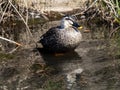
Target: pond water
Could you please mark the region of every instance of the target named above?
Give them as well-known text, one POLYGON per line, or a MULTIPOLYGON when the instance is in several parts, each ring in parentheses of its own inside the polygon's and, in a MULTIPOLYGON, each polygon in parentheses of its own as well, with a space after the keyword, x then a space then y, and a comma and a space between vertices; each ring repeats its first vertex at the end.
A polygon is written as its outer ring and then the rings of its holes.
MULTIPOLYGON (((13 25, 13 23, 9 26, 8 27, 4 26, 1 27, 1 34, 6 37, 21 43, 23 44, 23 46, 18 48, 18 49, 11 54, 8 53, 9 52, 15 48, 16 48, 16 46, 7 42, 3 41, 1 41, 1 54, 3 51, 8 54, 5 56, 0 58, 0 89, 3 90, 68 90, 66 89, 73 90, 119 90, 120 86, 120 60, 116 53, 117 52, 116 47, 114 41, 108 38, 106 38, 106 34, 105 33, 108 28, 102 27, 94 27, 89 33, 85 33, 82 31, 83 36, 83 40, 74 52, 64 53, 66 54, 57 56, 53 54, 50 54, 44 53, 40 50, 36 49, 36 44, 34 43, 38 41, 40 36, 46 32, 51 26, 55 26, 59 24, 59 21, 51 21, 44 24, 41 24, 41 22, 37 22, 37 24, 35 24, 31 23, 29 26, 33 37, 30 36, 26 29, 24 24, 18 23, 17 23, 13 25), (9 58, 7 55, 10 55, 9 58)), ((91 29, 84 25, 84 29, 91 29)))

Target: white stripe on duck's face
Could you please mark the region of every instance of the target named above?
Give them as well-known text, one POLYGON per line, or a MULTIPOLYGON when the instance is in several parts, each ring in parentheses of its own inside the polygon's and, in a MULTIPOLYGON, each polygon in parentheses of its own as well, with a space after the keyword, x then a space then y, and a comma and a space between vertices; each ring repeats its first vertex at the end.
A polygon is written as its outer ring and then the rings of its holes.
POLYGON ((69 20, 64 20, 61 25, 62 25, 63 28, 67 28, 72 26, 73 22, 69 20))

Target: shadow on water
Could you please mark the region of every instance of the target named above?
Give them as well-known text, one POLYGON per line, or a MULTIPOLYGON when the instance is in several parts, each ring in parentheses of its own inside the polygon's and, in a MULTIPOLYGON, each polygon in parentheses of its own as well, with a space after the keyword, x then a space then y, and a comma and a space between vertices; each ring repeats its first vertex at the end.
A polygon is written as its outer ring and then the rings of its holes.
POLYGON ((59 69, 59 66, 65 63, 72 63, 76 62, 77 59, 79 62, 82 62, 82 60, 78 53, 74 51, 69 52, 65 53, 62 53, 62 55, 57 55, 56 57, 55 53, 52 53, 44 52, 42 48, 38 48, 38 50, 42 56, 47 65, 54 66, 54 67, 58 67, 59 69))

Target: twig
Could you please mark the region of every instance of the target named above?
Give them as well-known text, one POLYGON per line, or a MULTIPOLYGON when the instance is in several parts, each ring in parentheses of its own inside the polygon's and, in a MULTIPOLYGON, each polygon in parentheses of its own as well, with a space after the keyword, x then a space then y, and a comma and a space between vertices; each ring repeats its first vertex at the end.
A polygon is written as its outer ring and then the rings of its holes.
POLYGON ((23 46, 21 44, 12 40, 5 38, 0 36, 0 39, 13 43, 19 46, 23 46))
POLYGON ((4 3, 5 3, 5 1, 1 1, 0 6, 4 3))
POLYGON ((12 53, 16 51, 19 47, 18 45, 17 47, 10 51, 9 53, 12 53))
POLYGON ((27 2, 25 2, 27 0, 24 0, 24 4, 25 3, 27 13, 26 14, 26 23, 28 23, 28 7, 27 2))
POLYGON ((0 24, 3 20, 3 18, 7 9, 9 5, 9 3, 8 3, 5 8, 5 10, 4 10, 2 15, 0 19, 0 24))
POLYGON ((111 38, 113 33, 115 33, 115 30, 116 32, 119 28, 120 30, 120 26, 110 32, 109 38, 111 38))

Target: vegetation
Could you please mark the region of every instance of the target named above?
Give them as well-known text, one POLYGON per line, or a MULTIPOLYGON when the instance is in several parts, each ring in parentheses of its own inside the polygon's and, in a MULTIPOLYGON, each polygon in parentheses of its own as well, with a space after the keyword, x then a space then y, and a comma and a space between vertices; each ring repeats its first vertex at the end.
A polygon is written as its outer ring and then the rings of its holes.
POLYGON ((54 79, 50 80, 52 79, 46 81, 44 85, 43 86, 44 89, 47 90, 62 90, 60 89, 65 90, 66 90, 65 87, 65 85, 64 78, 59 77, 59 78, 54 79))
POLYGON ((15 56, 11 54, 8 54, 0 53, 0 62, 2 60, 6 60, 13 59, 15 56))
POLYGON ((15 57, 13 55, 9 54, 0 53, 0 59, 13 59, 15 57))
MULTIPOLYGON (((101 32, 97 34, 103 35, 102 39, 104 38, 108 43, 109 41, 107 40, 110 40, 114 42, 112 46, 112 47, 116 45, 117 42, 117 52, 114 53, 117 55, 117 59, 119 59, 120 57, 120 50, 119 52, 120 46, 120 34, 119 36, 120 30, 120 0, 87 0, 89 1, 85 3, 87 8, 75 10, 71 12, 60 13, 51 11, 52 12, 43 12, 40 7, 41 6, 35 7, 36 4, 34 2, 31 6, 31 0, 0 0, 0 37, 3 37, 12 40, 16 45, 20 45, 16 42, 20 42, 23 46, 23 49, 25 45, 25 47, 29 47, 36 43, 38 38, 40 34, 44 33, 43 27, 48 21, 57 20, 61 18, 65 13, 72 15, 76 17, 86 25, 91 31, 91 36, 95 37, 94 32, 97 31, 101 32), (82 16, 86 17, 81 20, 82 16), (42 33, 38 32, 41 30, 42 33), (99 28, 99 30, 97 29, 95 28, 99 28), (40 30, 37 29, 40 28, 40 30)), ((31 63, 29 69, 31 74, 31 71, 35 76, 37 75, 39 76, 34 78, 29 82, 33 82, 33 86, 34 85, 34 81, 39 82, 40 82, 41 78, 43 79, 43 83, 41 80, 42 85, 41 87, 38 82, 38 86, 38 87, 43 88, 46 90, 60 90, 64 90, 65 88, 64 78, 59 78, 53 79, 58 71, 54 68, 50 66, 44 65, 46 66, 43 66, 38 63, 34 63, 34 59, 29 62, 31 63), (44 78, 46 79, 44 81, 43 77, 44 78), (52 79, 49 78, 52 77, 52 79)), ((6 53, 5 51, 11 50, 10 52, 12 53, 18 49, 18 46, 16 49, 16 46, 12 44, 10 44, 1 40, 0 45, 0 61, 12 59, 16 56, 9 53, 5 54, 6 53), (13 50, 10 49, 12 48, 13 50), (5 53, 2 52, 4 51, 5 53)), ((101 80, 106 80, 109 82, 111 82, 110 85, 114 84, 117 82, 118 78, 114 78, 112 79, 110 78, 114 76, 115 71, 114 66, 109 66, 111 67, 106 67, 97 72, 96 70, 95 74, 96 76, 101 75, 102 75, 101 80)), ((24 67, 24 61, 27 62, 28 59, 24 60, 23 59, 20 64, 23 69, 22 64, 24 67)), ((37 5, 41 4, 45 6, 46 5, 47 7, 47 1, 46 3, 40 2, 36 2, 38 3, 37 5)), ((120 66, 116 67, 119 71, 120 66)), ((114 48, 110 51, 113 52, 114 48)), ((48 28, 47 24, 45 27, 48 28)), ((33 56, 31 54, 31 56, 29 59, 33 56)), ((40 0, 35 0, 38 1, 42 1, 40 0)), ((18 63, 20 63, 19 60, 18 63)))

